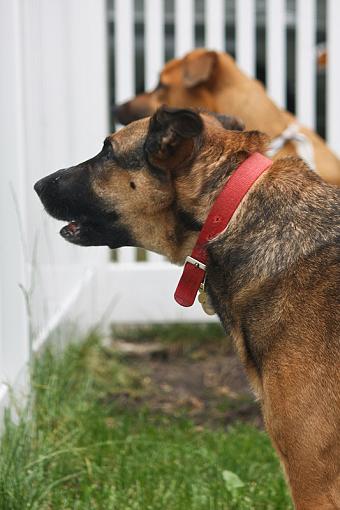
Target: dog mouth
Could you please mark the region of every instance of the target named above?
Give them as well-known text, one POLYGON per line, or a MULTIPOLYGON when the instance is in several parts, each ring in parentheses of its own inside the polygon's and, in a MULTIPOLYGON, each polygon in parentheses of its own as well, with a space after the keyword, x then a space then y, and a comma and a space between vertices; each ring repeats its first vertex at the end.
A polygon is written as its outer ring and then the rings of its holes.
POLYGON ((70 243, 82 246, 96 246, 108 244, 108 234, 106 225, 99 222, 96 223, 88 219, 83 219, 79 220, 74 219, 61 228, 60 233, 61 237, 70 243))
POLYGON ((80 240, 82 223, 78 221, 74 220, 72 220, 59 231, 60 235, 66 240, 72 243, 76 243, 80 240))
POLYGON ((61 237, 67 241, 75 245, 87 247, 90 246, 107 246, 112 249, 118 248, 122 246, 136 246, 135 241, 127 227, 126 227, 117 220, 116 216, 106 219, 104 218, 100 220, 96 218, 95 219, 83 218, 79 219, 74 219, 61 228, 60 233, 61 237))

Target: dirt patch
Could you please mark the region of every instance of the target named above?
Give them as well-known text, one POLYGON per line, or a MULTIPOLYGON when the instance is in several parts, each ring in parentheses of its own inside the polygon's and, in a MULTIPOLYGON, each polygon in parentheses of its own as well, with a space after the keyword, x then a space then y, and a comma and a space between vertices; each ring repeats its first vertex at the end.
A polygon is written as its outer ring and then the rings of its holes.
POLYGON ((198 345, 189 345, 180 343, 160 344, 153 350, 149 343, 140 342, 136 343, 129 341, 127 346, 122 346, 125 339, 119 338, 105 345, 107 352, 118 352, 121 360, 129 365, 136 375, 135 384, 123 391, 114 392, 107 396, 107 400, 132 410, 147 408, 149 412, 175 417, 188 416, 199 426, 226 426, 236 421, 248 422, 262 429, 263 425, 259 406, 250 389, 243 369, 229 341, 215 341, 198 345))

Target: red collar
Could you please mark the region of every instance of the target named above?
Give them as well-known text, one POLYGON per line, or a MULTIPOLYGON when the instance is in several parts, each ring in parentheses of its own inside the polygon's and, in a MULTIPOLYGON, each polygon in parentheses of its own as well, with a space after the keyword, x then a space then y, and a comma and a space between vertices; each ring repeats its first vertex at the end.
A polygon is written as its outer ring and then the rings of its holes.
POLYGON ((272 161, 259 153, 252 153, 237 169, 228 180, 226 184, 214 203, 204 224, 191 254, 186 259, 182 275, 174 295, 176 301, 181 305, 187 307, 191 306, 194 302, 198 291, 205 277, 207 257, 206 244, 224 230, 225 230, 238 206, 243 198, 260 175, 272 165, 272 161))

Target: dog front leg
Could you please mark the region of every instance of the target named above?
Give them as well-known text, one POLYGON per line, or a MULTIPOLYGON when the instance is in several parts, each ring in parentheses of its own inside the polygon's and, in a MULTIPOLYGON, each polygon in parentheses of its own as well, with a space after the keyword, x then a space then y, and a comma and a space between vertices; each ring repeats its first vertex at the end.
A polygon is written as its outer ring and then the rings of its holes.
POLYGON ((336 379, 332 380, 332 370, 329 368, 327 375, 310 371, 306 380, 300 366, 300 373, 290 365, 284 363, 281 368, 276 365, 276 370, 271 369, 264 372, 263 383, 263 412, 267 429, 284 467, 287 479, 289 483, 296 510, 340 510, 340 431, 337 425, 339 409, 339 403, 334 392, 336 379), (297 380, 300 375, 304 380, 297 380))

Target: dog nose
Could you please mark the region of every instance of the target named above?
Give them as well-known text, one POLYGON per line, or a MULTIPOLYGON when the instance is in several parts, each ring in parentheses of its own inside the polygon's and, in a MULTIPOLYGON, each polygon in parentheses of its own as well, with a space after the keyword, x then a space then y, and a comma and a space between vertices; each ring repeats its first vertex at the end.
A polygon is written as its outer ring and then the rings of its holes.
POLYGON ((47 187, 49 187, 55 185, 59 179, 63 176, 61 176, 60 172, 57 172, 51 176, 48 176, 41 179, 35 183, 34 188, 34 189, 38 195, 40 197, 47 187))
POLYGON ((120 106, 121 105, 113 104, 111 107, 111 112, 114 118, 117 118, 118 114, 119 114, 120 106))
POLYGON ((131 115, 130 108, 130 103, 128 100, 128 102, 116 105, 116 104, 112 105, 111 110, 113 116, 113 120, 118 123, 123 125, 127 125, 128 124, 134 120, 138 119, 131 115))
POLYGON ((128 111, 128 103, 124 103, 120 104, 113 104, 111 108, 112 115, 114 121, 119 123, 120 124, 125 125, 128 123, 126 118, 128 111))
POLYGON ((45 187, 46 182, 44 177, 34 184, 34 189, 38 195, 39 196, 41 195, 45 187))

